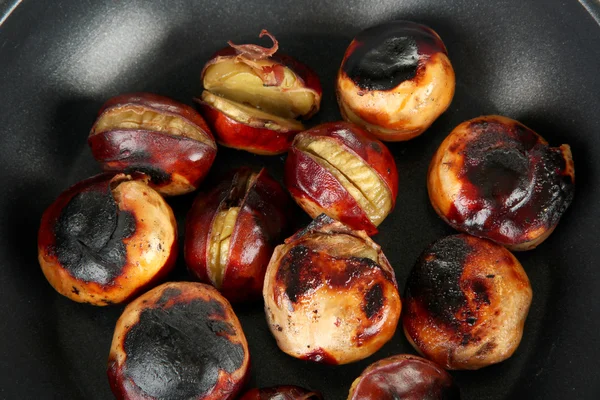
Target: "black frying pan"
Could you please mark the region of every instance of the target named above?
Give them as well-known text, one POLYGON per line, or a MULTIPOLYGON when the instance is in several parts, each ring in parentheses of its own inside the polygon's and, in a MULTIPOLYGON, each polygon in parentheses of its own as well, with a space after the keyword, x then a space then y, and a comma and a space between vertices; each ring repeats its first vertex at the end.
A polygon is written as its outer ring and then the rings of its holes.
MULTIPOLYGON (((412 1, 193 1, 92 0, 16 1, 0 0, 0 142, 3 194, 0 200, 0 294, 0 339, 0 399, 111 399, 105 371, 112 331, 122 308, 96 308, 71 302, 56 293, 46 282, 36 261, 36 233, 42 211, 70 184, 100 171, 85 141, 99 106, 111 96, 124 92, 151 91, 188 103, 200 92, 199 72, 210 55, 230 39, 243 43, 253 41, 262 27, 276 34, 282 49, 316 69, 325 88, 322 110, 311 123, 340 119, 334 96, 334 77, 345 48, 356 33, 367 26, 390 19, 409 19, 432 26, 445 41, 457 75, 457 93, 448 111, 422 136, 407 143, 390 144, 400 172, 400 191, 395 211, 382 225, 377 238, 395 269, 401 290, 417 255, 431 242, 453 231, 436 216, 428 201, 425 178, 429 160, 444 137, 461 121, 483 114, 503 114, 524 122, 553 144, 568 143, 572 146, 577 172, 576 198, 552 236, 536 250, 517 254, 532 282, 534 297, 522 344, 510 360, 478 371, 453 373, 465 399, 600 399, 600 300, 600 269, 597 264, 600 207, 600 50, 599 5, 596 0, 412 1)), ((413 352, 401 330, 383 349, 365 361, 341 367, 318 366, 293 359, 279 351, 267 328, 260 304, 236 309, 248 338, 253 362, 252 385, 297 384, 322 391, 327 399, 345 399, 351 383, 369 363, 392 354, 413 352)), ((221 148, 209 181, 235 165, 266 166, 274 176, 281 179, 283 157, 261 157, 221 148)), ((194 195, 170 199, 181 223, 194 195)), ((187 279, 182 256, 173 279, 187 279)))

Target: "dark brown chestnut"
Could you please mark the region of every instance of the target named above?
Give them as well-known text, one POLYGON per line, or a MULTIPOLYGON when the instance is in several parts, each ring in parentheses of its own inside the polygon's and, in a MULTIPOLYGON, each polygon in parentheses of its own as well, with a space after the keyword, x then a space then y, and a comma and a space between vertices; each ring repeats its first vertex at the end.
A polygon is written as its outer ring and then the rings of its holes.
POLYGON ((347 400, 460 400, 460 392, 449 373, 435 363, 414 355, 402 354, 380 360, 370 365, 363 372, 353 383, 347 400))
POLYGON ((428 187, 430 200, 438 215, 455 229, 477 236, 490 239, 513 250, 528 250, 534 248, 545 240, 555 228, 573 198, 575 173, 570 148, 564 144, 557 148, 550 147, 542 137, 517 121, 505 117, 492 115, 479 117, 462 123, 455 128, 439 147, 431 162, 428 175, 428 187))
POLYGON ((212 284, 231 301, 244 301, 260 298, 266 269, 275 246, 282 241, 288 222, 287 213, 291 203, 283 188, 263 169, 257 173, 248 168, 242 168, 237 170, 210 192, 198 194, 186 221, 185 258, 190 273, 203 282, 212 284))
POLYGON ((234 399, 247 380, 249 367, 248 345, 240 324, 229 303, 213 287, 199 283, 185 282, 171 282, 162 285, 146 293, 128 305, 117 322, 110 350, 108 365, 108 376, 111 388, 116 398, 120 400, 186 399, 195 400, 225 400, 234 399))
POLYGON ((323 214, 305 229, 288 239, 275 249, 267 270, 263 293, 267 321, 280 349, 293 357, 328 364, 344 364, 363 359, 373 354, 392 338, 396 329, 401 309, 401 303, 393 270, 379 246, 370 239, 364 231, 355 231, 323 214))
POLYGON ((160 195, 141 179, 133 180, 131 176, 122 174, 101 174, 78 183, 61 194, 58 198, 43 214, 38 235, 38 258, 43 272, 50 284, 61 294, 75 301, 101 306, 125 302, 133 296, 163 279, 173 267, 177 256, 177 234, 176 223, 172 210, 160 195))
POLYGON ((442 40, 431 28, 413 22, 397 20, 378 25, 367 29, 358 34, 346 51, 338 73, 336 91, 341 113, 344 119, 362 126, 380 139, 386 141, 402 141, 410 139, 423 133, 449 106, 453 98, 455 87, 455 75, 442 40))
POLYGON ((151 177, 150 185, 164 195, 180 195, 195 190, 208 172, 215 158, 217 149, 213 136, 203 118, 193 108, 165 97, 149 93, 131 93, 110 98, 103 106, 89 136, 88 141, 93 155, 106 171, 142 172, 151 177))
POLYGON ((245 393, 239 400, 322 400, 323 398, 320 393, 295 386, 276 386, 273 387, 257 389, 253 389, 245 393))
POLYGON ((403 323, 406 337, 422 355, 448 369, 478 369, 507 359, 515 352, 521 340, 523 329, 532 299, 532 291, 527 275, 518 260, 505 248, 486 239, 462 234, 446 237, 437 241, 424 251, 410 273, 405 290, 403 323))

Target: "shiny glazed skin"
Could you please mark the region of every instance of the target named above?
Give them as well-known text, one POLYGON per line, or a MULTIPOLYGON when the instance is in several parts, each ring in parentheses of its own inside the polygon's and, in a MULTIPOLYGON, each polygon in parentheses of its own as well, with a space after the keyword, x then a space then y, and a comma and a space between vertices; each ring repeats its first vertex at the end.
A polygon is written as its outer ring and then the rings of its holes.
POLYGON ((88 140, 93 156, 102 166, 105 171, 144 172, 152 178, 150 185, 164 195, 177 195, 187 193, 196 189, 207 174, 216 156, 217 148, 210 129, 202 117, 193 108, 165 97, 149 93, 133 93, 116 96, 110 99, 105 103, 99 113, 97 121, 90 133, 88 140), (98 121, 106 114, 121 110, 126 110, 132 107, 137 107, 163 115, 179 117, 197 129, 202 141, 183 135, 149 129, 117 128, 102 132, 97 132, 98 121))
POLYGON ((414 355, 403 354, 393 356, 377 361, 366 368, 363 372, 353 383, 347 400, 460 400, 460 393, 458 387, 454 384, 451 375, 435 363, 414 355))
POLYGON ((224 296, 233 302, 259 299, 262 292, 265 272, 275 245, 281 241, 288 225, 287 213, 290 206, 290 200, 281 186, 269 176, 265 168, 260 171, 251 185, 246 185, 252 171, 248 168, 241 168, 232 173, 210 192, 198 195, 187 217, 184 253, 189 272, 200 281, 214 285, 207 272, 209 252, 209 243, 215 217, 218 212, 233 206, 239 206, 240 210, 236 220, 230 243, 227 265, 224 272, 222 285, 218 288, 224 296))
POLYGON ((341 113, 344 119, 362 126, 380 139, 386 141, 402 141, 411 139, 423 133, 449 106, 453 98, 455 87, 455 75, 444 45, 439 36, 431 29, 423 25, 407 21, 392 21, 363 30, 351 43, 346 51, 338 73, 336 91, 341 113))
POLYGON ((275 249, 267 270, 263 292, 267 321, 280 349, 293 357, 328 364, 344 364, 366 358, 381 348, 394 334, 401 311, 401 303, 396 284, 394 271, 378 246, 363 231, 354 231, 323 214, 310 224, 307 228, 288 239, 275 249))
POLYGON ((462 123, 455 128, 439 147, 431 162, 428 174, 428 188, 430 200, 438 215, 454 228, 473 235, 490 239, 513 250, 528 250, 536 247, 548 237, 571 202, 574 191, 574 166, 569 146, 564 144, 558 148, 551 148, 542 137, 517 121, 501 116, 482 116, 462 123))
POLYGON ((44 212, 38 234, 38 259, 43 272, 50 284, 61 294, 74 301, 101 306, 125 302, 164 279, 174 266, 178 250, 176 223, 172 210, 159 194, 144 182, 122 174, 101 174, 75 184, 60 195, 44 212))
POLYGON ((120 400, 144 400, 168 398, 183 398, 197 400, 233 400, 245 383, 248 375, 249 357, 247 342, 240 324, 229 303, 212 286, 189 282, 170 282, 162 285, 142 295, 127 306, 117 322, 110 351, 107 371, 111 388, 116 398, 120 400))
POLYGON ((462 234, 441 238, 423 252, 410 274, 405 289, 403 323, 407 339, 422 355, 447 369, 478 369, 507 359, 514 353, 520 342, 532 298, 532 290, 527 276, 518 260, 505 248, 488 240, 462 234))
POLYGON ((395 162, 389 150, 385 145, 357 126, 347 122, 330 122, 312 128, 297 135, 289 151, 285 166, 285 185, 294 199, 312 218, 316 218, 319 214, 324 213, 333 218, 340 221, 354 229, 364 230, 371 236, 378 232, 377 228, 357 202, 335 176, 313 160, 296 145, 304 136, 331 138, 347 150, 353 153, 364 161, 379 177, 387 187, 392 201, 391 209, 394 208, 398 190, 398 174, 395 162))
POLYGON ((239 400, 322 400, 322 397, 320 393, 295 386, 276 386, 274 387, 256 389, 252 389, 244 394, 239 400))

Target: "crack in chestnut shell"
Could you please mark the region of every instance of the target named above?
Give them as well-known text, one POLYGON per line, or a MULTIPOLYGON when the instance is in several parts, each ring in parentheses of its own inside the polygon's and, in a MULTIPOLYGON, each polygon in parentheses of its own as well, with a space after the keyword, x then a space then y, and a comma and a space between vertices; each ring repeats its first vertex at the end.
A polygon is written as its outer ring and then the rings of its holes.
POLYGON ((233 399, 245 382, 249 363, 247 343, 238 320, 228 302, 213 288, 199 283, 179 282, 165 284, 149 292, 137 299, 127 307, 117 323, 109 357, 108 374, 112 390, 118 399, 140 398, 149 399, 233 399))
POLYGON ((460 392, 449 373, 439 366, 423 358, 411 355, 396 355, 377 361, 365 369, 352 385, 348 400, 394 400, 398 399, 407 400, 460 400, 460 392))
POLYGON ((289 386, 279 386, 257 389, 253 389, 245 393, 239 400, 322 400, 323 398, 321 394, 317 392, 308 390, 300 387, 288 385, 289 386))

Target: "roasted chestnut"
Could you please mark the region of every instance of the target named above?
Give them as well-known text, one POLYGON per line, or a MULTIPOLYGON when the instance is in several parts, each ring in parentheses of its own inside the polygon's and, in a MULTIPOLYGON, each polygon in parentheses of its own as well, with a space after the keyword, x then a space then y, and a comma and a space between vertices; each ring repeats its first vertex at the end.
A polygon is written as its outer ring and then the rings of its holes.
POLYGON ((171 282, 162 285, 146 293, 128 305, 117 322, 110 350, 108 365, 108 376, 111 388, 118 400, 140 399, 148 400, 159 399, 222 400, 234 399, 247 380, 249 365, 248 345, 240 324, 229 303, 212 286, 189 282, 171 282))
POLYGON ((276 387, 253 389, 245 393, 239 400, 321 400, 323 399, 320 393, 295 386, 276 386, 276 387))
POLYGON ((268 36, 273 42, 273 47, 267 48, 252 44, 238 45, 228 42, 229 46, 217 52, 207 63, 202 72, 203 85, 205 90, 198 102, 209 124, 213 128, 218 140, 222 145, 261 154, 278 154, 286 151, 296 133, 303 130, 303 125, 295 119, 299 117, 307 119, 319 110, 322 91, 318 77, 312 70, 291 57, 278 53, 278 43, 274 36, 264 29, 258 37, 268 36))
POLYGON ((172 210, 160 195, 142 180, 133 180, 132 176, 121 174, 101 174, 78 183, 61 194, 58 198, 43 214, 38 236, 38 258, 43 272, 50 284, 61 294, 75 301, 99 306, 124 302, 163 279, 174 265, 177 254, 177 236, 176 223, 172 210))
POLYGON ((396 329, 401 309, 401 303, 397 288, 394 271, 379 247, 362 231, 355 231, 323 214, 305 229, 286 240, 284 245, 277 246, 267 269, 263 293, 267 321, 280 349, 293 357, 328 364, 344 364, 363 359, 373 354, 392 338, 396 329))
POLYGON ((413 355, 403 354, 381 359, 367 367, 363 372, 353 383, 347 400, 394 400, 398 399, 407 400, 460 400, 460 393, 458 387, 454 384, 451 375, 439 366, 425 359, 413 355))
POLYGON ((266 269, 275 246, 283 240, 282 235, 287 227, 288 219, 286 215, 291 202, 282 187, 270 177, 264 168, 258 174, 247 168, 242 168, 237 170, 210 192, 198 194, 186 221, 185 258, 190 273, 198 279, 214 286, 231 301, 242 301, 260 298, 266 269))
POLYGON ((463 234, 459 234, 438 240, 424 251, 410 273, 405 289, 403 323, 406 337, 422 355, 448 369, 478 369, 507 359, 515 352, 521 340, 523 329, 532 299, 532 290, 527 276, 520 263, 506 248, 487 240, 463 234))
POLYGON ((151 177, 150 185, 163 195, 180 195, 195 190, 208 172, 215 158, 217 149, 214 139, 203 118, 193 108, 165 97, 149 93, 134 93, 113 97, 104 104, 87 140, 93 155, 106 171, 143 172, 151 177))
POLYGON ((344 119, 362 126, 380 139, 386 141, 404 141, 420 135, 447 109, 453 98, 455 87, 455 75, 442 40, 431 28, 413 22, 397 20, 369 28, 359 33, 346 50, 337 78, 336 92, 341 113, 344 119))
POLYGON ((377 227, 393 209, 398 191, 398 174, 393 157, 385 145, 357 126, 346 122, 335 122, 320 125, 297 135, 290 149, 285 167, 285 184, 297 203, 313 218, 323 213, 357 230, 364 230, 371 235, 377 233, 377 227))
POLYGON ((569 146, 564 144, 557 148, 550 147, 542 137, 517 121, 501 116, 483 116, 462 123, 455 128, 439 147, 431 162, 428 175, 428 187, 430 200, 438 215, 455 229, 477 236, 490 239, 513 250, 526 250, 534 248, 546 239, 554 229, 573 198, 574 188, 574 166, 569 146))

